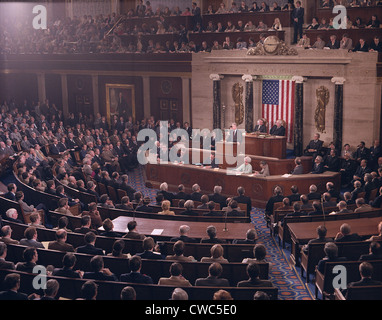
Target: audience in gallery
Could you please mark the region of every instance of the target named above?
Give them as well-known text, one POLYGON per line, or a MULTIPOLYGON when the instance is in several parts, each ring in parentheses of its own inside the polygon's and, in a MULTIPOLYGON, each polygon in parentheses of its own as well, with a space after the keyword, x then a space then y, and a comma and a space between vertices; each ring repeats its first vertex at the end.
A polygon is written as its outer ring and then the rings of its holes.
MULTIPOLYGON (((186 52, 210 51, 202 48, 201 42, 193 44, 188 39, 188 33, 197 32, 216 32, 212 22, 204 30, 201 21, 200 8, 193 4, 192 9, 186 8, 183 13, 176 7, 171 10, 169 7, 157 8, 154 13, 150 5, 137 5, 146 10, 129 10, 128 13, 91 16, 91 15, 48 21, 49 32, 25 28, 25 24, 29 23, 29 19, 20 19, 20 25, 10 24, 8 16, 0 26, 0 53, 27 53, 31 54, 42 53, 59 54, 82 53, 164 53, 175 52, 179 53, 186 52), (166 22, 166 18, 173 16, 192 16, 195 25, 188 31, 184 25, 176 25, 166 22), (176 43, 156 41, 154 37, 148 41, 146 35, 157 35, 160 34, 178 34, 179 38, 176 43), (121 35, 134 35, 137 39, 124 44, 121 39, 121 35), (159 17, 151 26, 143 17, 159 17), (130 19, 135 19, 135 26, 130 23, 130 19), (24 30, 31 30, 29 33, 24 30)), ((254 1, 250 10, 244 2, 240 3, 232 2, 231 9, 226 9, 223 2, 215 14, 224 13, 261 12, 292 10, 294 6, 291 0, 282 8, 275 2, 268 4, 264 0, 259 6, 254 1)), ((250 21, 239 20, 236 25, 229 22, 226 26, 222 25, 218 32, 231 31, 260 31, 283 30, 279 18, 275 18, 273 25, 268 27, 259 20, 257 27, 250 21)), ((359 19, 355 19, 354 23, 348 21, 349 27, 354 28, 380 28, 380 22, 377 15, 373 15, 365 24, 359 19)), ((322 21, 320 25, 316 16, 307 29, 329 30, 333 28, 332 21, 322 21)), ((376 5, 372 1, 364 5, 376 5)), ((227 49, 236 49, 236 41, 233 47, 227 49)), ((212 13, 214 9, 210 8, 207 12, 212 13)), ((207 48, 213 45, 207 43, 207 48)))

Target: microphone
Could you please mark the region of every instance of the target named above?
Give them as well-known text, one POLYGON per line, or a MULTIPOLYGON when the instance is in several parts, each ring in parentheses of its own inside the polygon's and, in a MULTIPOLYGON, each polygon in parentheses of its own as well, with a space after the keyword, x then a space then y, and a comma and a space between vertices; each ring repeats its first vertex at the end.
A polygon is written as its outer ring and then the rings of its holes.
POLYGON ((321 206, 323 214, 323 223, 325 228, 325 221, 326 223, 325 217, 325 213, 324 209, 323 200, 324 195, 322 195, 321 198, 321 206))
POLYGON ((133 213, 133 221, 135 221, 135 215, 137 207, 139 207, 142 202, 142 198, 141 197, 138 203, 134 208, 133 213))
POLYGON ((227 219, 228 211, 225 211, 224 222, 224 226, 223 231, 226 232, 228 231, 227 226, 227 219))

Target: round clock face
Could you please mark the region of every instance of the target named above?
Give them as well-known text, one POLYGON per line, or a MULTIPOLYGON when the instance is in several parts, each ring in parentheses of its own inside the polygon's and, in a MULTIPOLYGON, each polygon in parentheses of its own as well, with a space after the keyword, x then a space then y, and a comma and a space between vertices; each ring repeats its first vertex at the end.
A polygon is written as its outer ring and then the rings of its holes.
POLYGON ((170 93, 172 89, 172 85, 170 81, 166 80, 165 80, 163 81, 162 81, 161 85, 161 89, 164 94, 168 94, 170 93))
POLYGON ((279 44, 279 39, 275 36, 268 36, 264 41, 264 50, 268 53, 272 53, 276 52, 277 48, 279 44))

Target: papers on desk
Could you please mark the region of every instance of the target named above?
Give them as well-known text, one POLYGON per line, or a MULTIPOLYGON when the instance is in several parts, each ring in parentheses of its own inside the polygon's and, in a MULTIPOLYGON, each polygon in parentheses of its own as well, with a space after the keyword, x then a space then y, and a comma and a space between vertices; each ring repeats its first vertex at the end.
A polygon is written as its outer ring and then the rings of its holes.
POLYGON ((41 241, 41 242, 46 250, 47 248, 48 250, 49 242, 49 241, 41 241))
POLYGON ((219 168, 213 168, 214 171, 219 171, 219 168))
POLYGON ((285 174, 283 175, 281 176, 283 177, 287 177, 285 178, 292 176, 291 174, 285 174))
POLYGON ((153 232, 152 230, 151 235, 161 235, 164 230, 165 229, 153 229, 153 232))

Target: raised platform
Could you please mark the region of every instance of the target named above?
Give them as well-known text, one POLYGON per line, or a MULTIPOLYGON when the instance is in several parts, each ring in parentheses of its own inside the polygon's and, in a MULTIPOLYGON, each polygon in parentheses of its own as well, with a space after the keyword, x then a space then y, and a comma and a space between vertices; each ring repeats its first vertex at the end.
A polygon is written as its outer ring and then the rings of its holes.
POLYGON ((290 189, 292 185, 297 185, 301 193, 307 193, 311 184, 317 185, 318 191, 321 192, 326 191, 325 186, 327 182, 333 182, 338 190, 340 186, 340 174, 336 172, 326 172, 322 174, 311 174, 293 175, 286 177, 282 175, 274 175, 266 177, 259 177, 249 174, 238 174, 232 175, 225 169, 206 169, 202 167, 191 165, 182 165, 169 163, 165 164, 151 164, 149 163, 145 165, 146 181, 146 185, 156 188, 158 188, 162 182, 167 182, 170 191, 177 191, 178 184, 183 184, 187 192, 191 192, 192 185, 196 183, 201 187, 201 192, 207 194, 213 193, 213 188, 217 185, 222 186, 222 193, 226 196, 237 196, 237 187, 241 186, 245 188, 245 194, 251 198, 254 207, 264 208, 269 198, 273 195, 273 191, 276 186, 280 186, 286 195, 290 193, 290 189))

